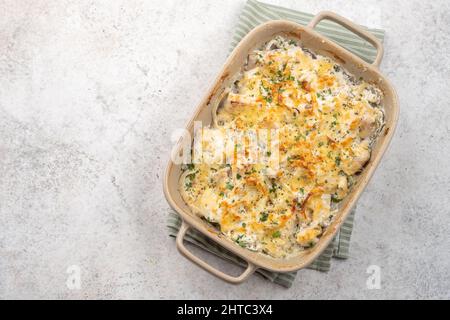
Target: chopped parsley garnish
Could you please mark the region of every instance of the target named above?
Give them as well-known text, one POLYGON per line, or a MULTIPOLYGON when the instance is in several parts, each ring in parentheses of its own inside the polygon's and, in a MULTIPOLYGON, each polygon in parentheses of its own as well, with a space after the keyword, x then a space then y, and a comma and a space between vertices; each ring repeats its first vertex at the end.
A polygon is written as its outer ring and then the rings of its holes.
POLYGON ((189 180, 185 182, 185 186, 186 190, 189 190, 192 186, 192 181, 194 180, 196 173, 197 172, 195 172, 188 174, 186 177, 187 180, 189 180))
POLYGON ((267 221, 269 214, 266 212, 261 212, 260 217, 260 222, 264 222, 267 221))
POLYGON ((274 238, 279 238, 281 236, 281 232, 278 230, 276 231, 272 234, 273 239, 274 238))
POLYGON ((338 203, 343 200, 341 199, 340 199, 333 195, 331 198, 331 201, 334 203, 338 203))
POLYGON ((271 94, 270 89, 266 87, 262 84, 260 86, 260 91, 263 96, 264 100, 269 103, 273 102, 272 101, 272 97, 271 94))
POLYGON ((226 187, 228 190, 232 190, 234 187, 234 185, 229 182, 226 183, 226 187))
POLYGON ((187 179, 191 180, 191 181, 195 179, 196 173, 194 172, 195 173, 191 173, 186 176, 187 179))
POLYGON ((271 184, 273 185, 269 188, 269 192, 271 193, 275 193, 277 188, 276 184, 271 184))
POLYGON ((339 166, 341 162, 341 159, 338 155, 335 159, 335 163, 338 167, 339 166))
POLYGON ((272 96, 267 96, 263 97, 264 99, 267 103, 271 103, 273 100, 272 101, 272 96))
POLYGON ((240 235, 236 238, 235 242, 241 246, 242 247, 246 247, 246 243, 245 242, 240 239, 242 239, 244 235, 240 235))
POLYGON ((238 180, 241 179, 242 176, 238 173, 237 172, 236 177, 238 180))
POLYGON ((292 156, 288 156, 287 159, 288 162, 294 162, 292 161, 296 160, 300 159, 300 155, 294 155, 292 156))
POLYGON ((187 164, 187 169, 189 170, 193 170, 195 168, 195 164, 191 163, 187 164))

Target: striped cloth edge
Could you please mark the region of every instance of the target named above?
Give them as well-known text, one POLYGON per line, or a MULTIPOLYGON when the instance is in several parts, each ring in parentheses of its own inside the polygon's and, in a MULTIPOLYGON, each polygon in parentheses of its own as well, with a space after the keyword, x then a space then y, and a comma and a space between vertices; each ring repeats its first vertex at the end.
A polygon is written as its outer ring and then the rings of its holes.
MULTIPOLYGON (((307 25, 314 15, 252 0, 248 0, 243 8, 230 45, 231 52, 244 36, 256 26, 267 21, 283 19, 292 21, 302 25, 307 25)), ((368 43, 343 27, 331 21, 322 21, 316 26, 316 30, 360 57, 365 61, 372 62, 376 55, 376 50, 368 43)), ((349 254, 350 241, 352 232, 355 213, 354 208, 344 222, 336 236, 327 248, 313 263, 308 266, 309 269, 325 272, 329 271, 332 257, 343 259, 348 258, 349 254)), ((218 256, 241 266, 246 266, 246 262, 195 230, 189 229, 186 235, 186 241, 218 256)), ((291 287, 296 276, 296 272, 284 273, 277 273, 262 269, 255 271, 270 281, 288 288, 291 287)), ((181 225, 181 219, 175 212, 170 212, 168 217, 167 224, 170 236, 175 238, 181 225)), ((379 39, 383 42, 384 36, 384 31, 380 29, 369 29, 363 26, 361 26, 371 32, 379 39)))
MULTIPOLYGON (((295 22, 302 25, 307 25, 314 15, 256 1, 257 0, 248 0, 242 11, 231 42, 231 51, 235 47, 244 36, 251 30, 258 25, 267 21, 283 19, 295 22)), ((325 20, 319 23, 315 30, 329 38, 359 56, 365 61, 372 62, 376 55, 376 50, 367 42, 343 27, 333 22, 325 20)), ((360 26, 375 35, 379 40, 383 41, 384 37, 384 30, 378 29, 369 29, 364 26, 360 26)))

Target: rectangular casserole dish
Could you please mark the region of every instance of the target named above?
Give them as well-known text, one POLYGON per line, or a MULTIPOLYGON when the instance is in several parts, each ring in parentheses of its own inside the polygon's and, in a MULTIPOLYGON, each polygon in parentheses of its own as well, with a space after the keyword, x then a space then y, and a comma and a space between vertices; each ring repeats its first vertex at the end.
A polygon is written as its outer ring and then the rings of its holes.
MULTIPOLYGON (((395 91, 388 81, 378 70, 383 54, 382 44, 373 35, 346 19, 331 12, 325 11, 315 16, 307 26, 302 26, 292 22, 280 20, 272 21, 263 24, 254 29, 242 40, 229 57, 211 88, 206 94, 195 111, 186 128, 193 137, 194 121, 201 121, 204 126, 208 126, 212 120, 212 106, 217 103, 223 91, 231 84, 233 76, 242 69, 249 52, 265 43, 277 35, 298 39, 303 47, 310 49, 314 52, 332 58, 352 74, 378 86, 384 92, 383 104, 385 111, 385 125, 380 135, 372 149, 371 157, 364 170, 360 175, 356 184, 340 205, 339 211, 331 225, 327 228, 316 245, 295 256, 284 259, 277 259, 242 248, 224 236, 217 230, 207 224, 192 212, 182 199, 178 187, 178 182, 181 172, 181 165, 170 160, 165 173, 164 182, 164 193, 169 204, 181 217, 183 222, 176 240, 178 250, 186 257, 204 269, 222 279, 231 283, 240 283, 246 280, 258 267, 275 272, 289 272, 298 270, 307 266, 312 262, 325 250, 348 215, 371 178, 383 155, 393 135, 398 117, 399 109, 397 97, 395 91), (195 229, 246 261, 248 265, 245 271, 239 276, 231 276, 213 267, 187 250, 183 242, 184 237, 189 228, 195 229), (345 27, 370 43, 377 49, 377 55, 374 62, 370 64, 316 32, 314 28, 320 21, 326 19, 333 21, 345 27)), ((175 155, 182 152, 181 139, 174 151, 175 155)))

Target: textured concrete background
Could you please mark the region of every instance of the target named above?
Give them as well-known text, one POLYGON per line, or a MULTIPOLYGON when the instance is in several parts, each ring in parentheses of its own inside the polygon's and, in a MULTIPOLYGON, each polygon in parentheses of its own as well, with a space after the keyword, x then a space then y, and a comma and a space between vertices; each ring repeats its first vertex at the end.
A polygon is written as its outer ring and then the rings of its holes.
POLYGON ((180 256, 166 233, 165 220, 169 208, 162 194, 162 173, 171 147, 170 133, 185 123, 223 63, 243 0, 222 1, 81 1, 36 1, 0 0, 0 41, 0 298, 227 298, 450 298, 450 137, 450 1, 330 1, 282 0, 270 2, 315 13, 323 9, 333 10, 359 23, 386 29, 386 53, 381 68, 397 89, 401 104, 400 122, 394 140, 381 165, 361 199, 357 213, 350 260, 334 262, 328 275, 310 270, 301 271, 293 287, 287 291, 256 276, 240 286, 229 285, 211 276, 180 256), (369 290, 366 286, 368 265, 378 265, 381 269, 381 290, 369 290), (68 268, 73 265, 81 269, 81 286, 78 291, 67 288, 68 268))

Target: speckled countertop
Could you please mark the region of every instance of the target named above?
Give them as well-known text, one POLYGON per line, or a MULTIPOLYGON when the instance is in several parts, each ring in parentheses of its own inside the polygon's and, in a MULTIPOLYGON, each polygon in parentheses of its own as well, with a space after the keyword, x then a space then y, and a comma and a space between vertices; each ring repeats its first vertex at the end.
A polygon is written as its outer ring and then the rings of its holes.
POLYGON ((165 220, 169 209, 162 192, 162 174, 172 145, 170 137, 174 129, 182 127, 223 64, 243 0, 219 1, 134 1, 32 1, 0 0, 0 187, 0 298, 301 298, 450 298, 450 1, 313 1, 283 0, 269 2, 313 13, 326 9, 335 11, 359 23, 386 29, 386 54, 381 68, 397 89, 401 106, 399 126, 390 148, 359 203, 351 249, 351 258, 345 261, 334 261, 330 272, 325 274, 309 270, 301 271, 291 289, 284 289, 255 276, 240 286, 229 285, 211 276, 180 256, 165 230, 165 220), (369 289, 367 269, 372 265, 380 267, 381 289, 369 289))

